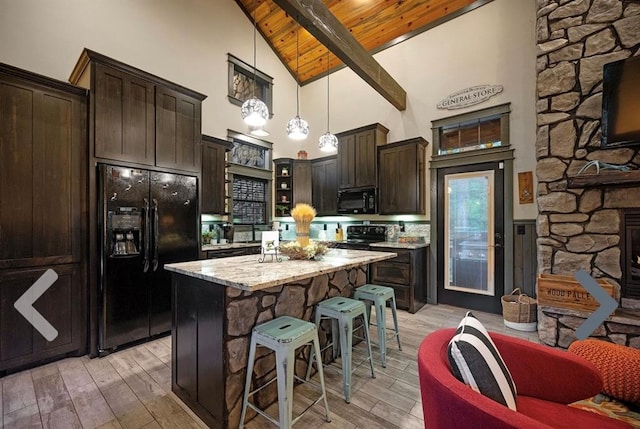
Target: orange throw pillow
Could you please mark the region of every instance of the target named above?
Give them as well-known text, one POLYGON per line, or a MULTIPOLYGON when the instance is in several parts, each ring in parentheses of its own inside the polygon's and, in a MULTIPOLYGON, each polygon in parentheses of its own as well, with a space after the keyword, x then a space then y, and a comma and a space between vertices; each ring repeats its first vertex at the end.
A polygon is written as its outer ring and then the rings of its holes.
POLYGON ((603 379, 603 392, 617 399, 634 403, 640 403, 640 350, 600 340, 590 339, 574 341, 569 347, 569 351, 588 360, 600 371, 603 379))

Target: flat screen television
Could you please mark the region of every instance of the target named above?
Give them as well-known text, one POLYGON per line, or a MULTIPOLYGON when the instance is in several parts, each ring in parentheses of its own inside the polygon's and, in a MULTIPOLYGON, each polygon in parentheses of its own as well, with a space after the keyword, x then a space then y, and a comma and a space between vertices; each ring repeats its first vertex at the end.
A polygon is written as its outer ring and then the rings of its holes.
POLYGON ((626 59, 610 63, 604 65, 603 76, 602 124, 602 148, 613 148, 640 144, 640 56, 635 56, 626 59))

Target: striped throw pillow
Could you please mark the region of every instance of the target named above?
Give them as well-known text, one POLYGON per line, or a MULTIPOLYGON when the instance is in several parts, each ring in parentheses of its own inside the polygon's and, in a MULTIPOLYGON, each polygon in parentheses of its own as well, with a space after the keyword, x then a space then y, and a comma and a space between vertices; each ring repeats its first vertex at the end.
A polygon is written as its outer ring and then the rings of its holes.
POLYGON ((510 373, 491 338, 486 330, 479 320, 475 318, 471 312, 467 313, 459 325, 454 336, 450 341, 448 347, 448 356, 452 371, 455 377, 469 386, 474 390, 516 411, 516 388, 510 373))

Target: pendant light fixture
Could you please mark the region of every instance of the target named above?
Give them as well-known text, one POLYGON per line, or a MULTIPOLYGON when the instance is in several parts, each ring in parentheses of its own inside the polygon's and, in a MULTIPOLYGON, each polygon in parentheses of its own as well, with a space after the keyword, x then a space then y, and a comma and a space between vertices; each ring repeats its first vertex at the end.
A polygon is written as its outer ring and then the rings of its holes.
POLYGON ((330 90, 329 81, 329 50, 327 50, 327 132, 319 138, 319 149, 324 152, 332 152, 337 150, 338 146, 338 140, 336 136, 330 132, 329 109, 329 94, 330 90))
POLYGON ((269 136, 269 133, 264 127, 260 126, 253 126, 249 125, 248 127, 249 131, 250 134, 257 137, 264 137, 269 136))
POLYGON ((253 69, 254 73, 252 87, 252 97, 246 100, 241 107, 241 116, 246 124, 253 127, 261 127, 266 124, 267 120, 269 117, 269 111, 267 105, 262 101, 256 97, 255 92, 257 84, 256 53, 257 49, 256 44, 257 22, 256 20, 257 6, 257 0, 254 0, 254 4, 253 19, 254 23, 253 42, 254 54, 253 69))
POLYGON ((309 131, 309 127, 307 122, 299 116, 299 44, 299 37, 300 27, 298 26, 296 37, 296 116, 287 123, 286 129, 288 137, 294 140, 303 140, 307 138, 309 131))

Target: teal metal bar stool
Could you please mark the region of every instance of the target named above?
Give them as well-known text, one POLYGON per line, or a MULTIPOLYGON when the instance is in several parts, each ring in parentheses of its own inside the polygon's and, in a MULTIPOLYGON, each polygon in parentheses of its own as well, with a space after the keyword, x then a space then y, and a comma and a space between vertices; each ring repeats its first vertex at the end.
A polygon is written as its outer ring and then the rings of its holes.
MULTIPOLYGON (((360 301, 349 298, 338 296, 323 301, 317 304, 315 311, 315 322, 318 327, 323 319, 331 319, 332 323, 332 341, 321 350, 321 352, 332 346, 333 350, 333 359, 337 358, 339 348, 342 362, 343 384, 343 389, 346 403, 350 403, 351 395, 351 387, 352 373, 354 369, 352 363, 352 352, 354 323, 354 319, 361 316, 363 319, 364 340, 366 341, 368 356, 359 366, 364 362, 369 361, 372 377, 375 378, 368 325, 368 321, 365 305, 360 301), (339 345, 335 336, 339 335, 339 345)), ((309 378, 311 367, 310 361, 307 372, 307 379, 309 378)), ((317 359, 319 370, 322 365, 322 359, 317 359)))
POLYGON ((374 284, 366 284, 354 290, 354 298, 365 302, 367 315, 370 321, 371 309, 371 303, 375 305, 376 320, 378 336, 378 342, 381 356, 382 366, 386 367, 387 352, 386 315, 386 302, 391 299, 391 307, 395 330, 394 334, 390 338, 396 337, 398 344, 399 350, 402 350, 399 334, 395 293, 393 288, 374 284))
POLYGON ((326 422, 331 422, 326 393, 322 365, 318 365, 320 386, 310 383, 321 389, 321 396, 305 409, 300 415, 293 419, 293 386, 294 378, 302 382, 309 382, 298 377, 294 374, 296 349, 308 344, 312 344, 311 360, 314 356, 321 356, 316 324, 287 316, 283 316, 254 327, 252 333, 243 400, 239 429, 243 429, 247 407, 251 408, 282 429, 289 429, 308 410, 322 400, 324 401, 326 422), (264 346, 276 352, 276 377, 258 389, 250 391, 257 345, 264 346), (277 379, 278 401, 278 422, 249 401, 249 397, 268 386, 277 379))

